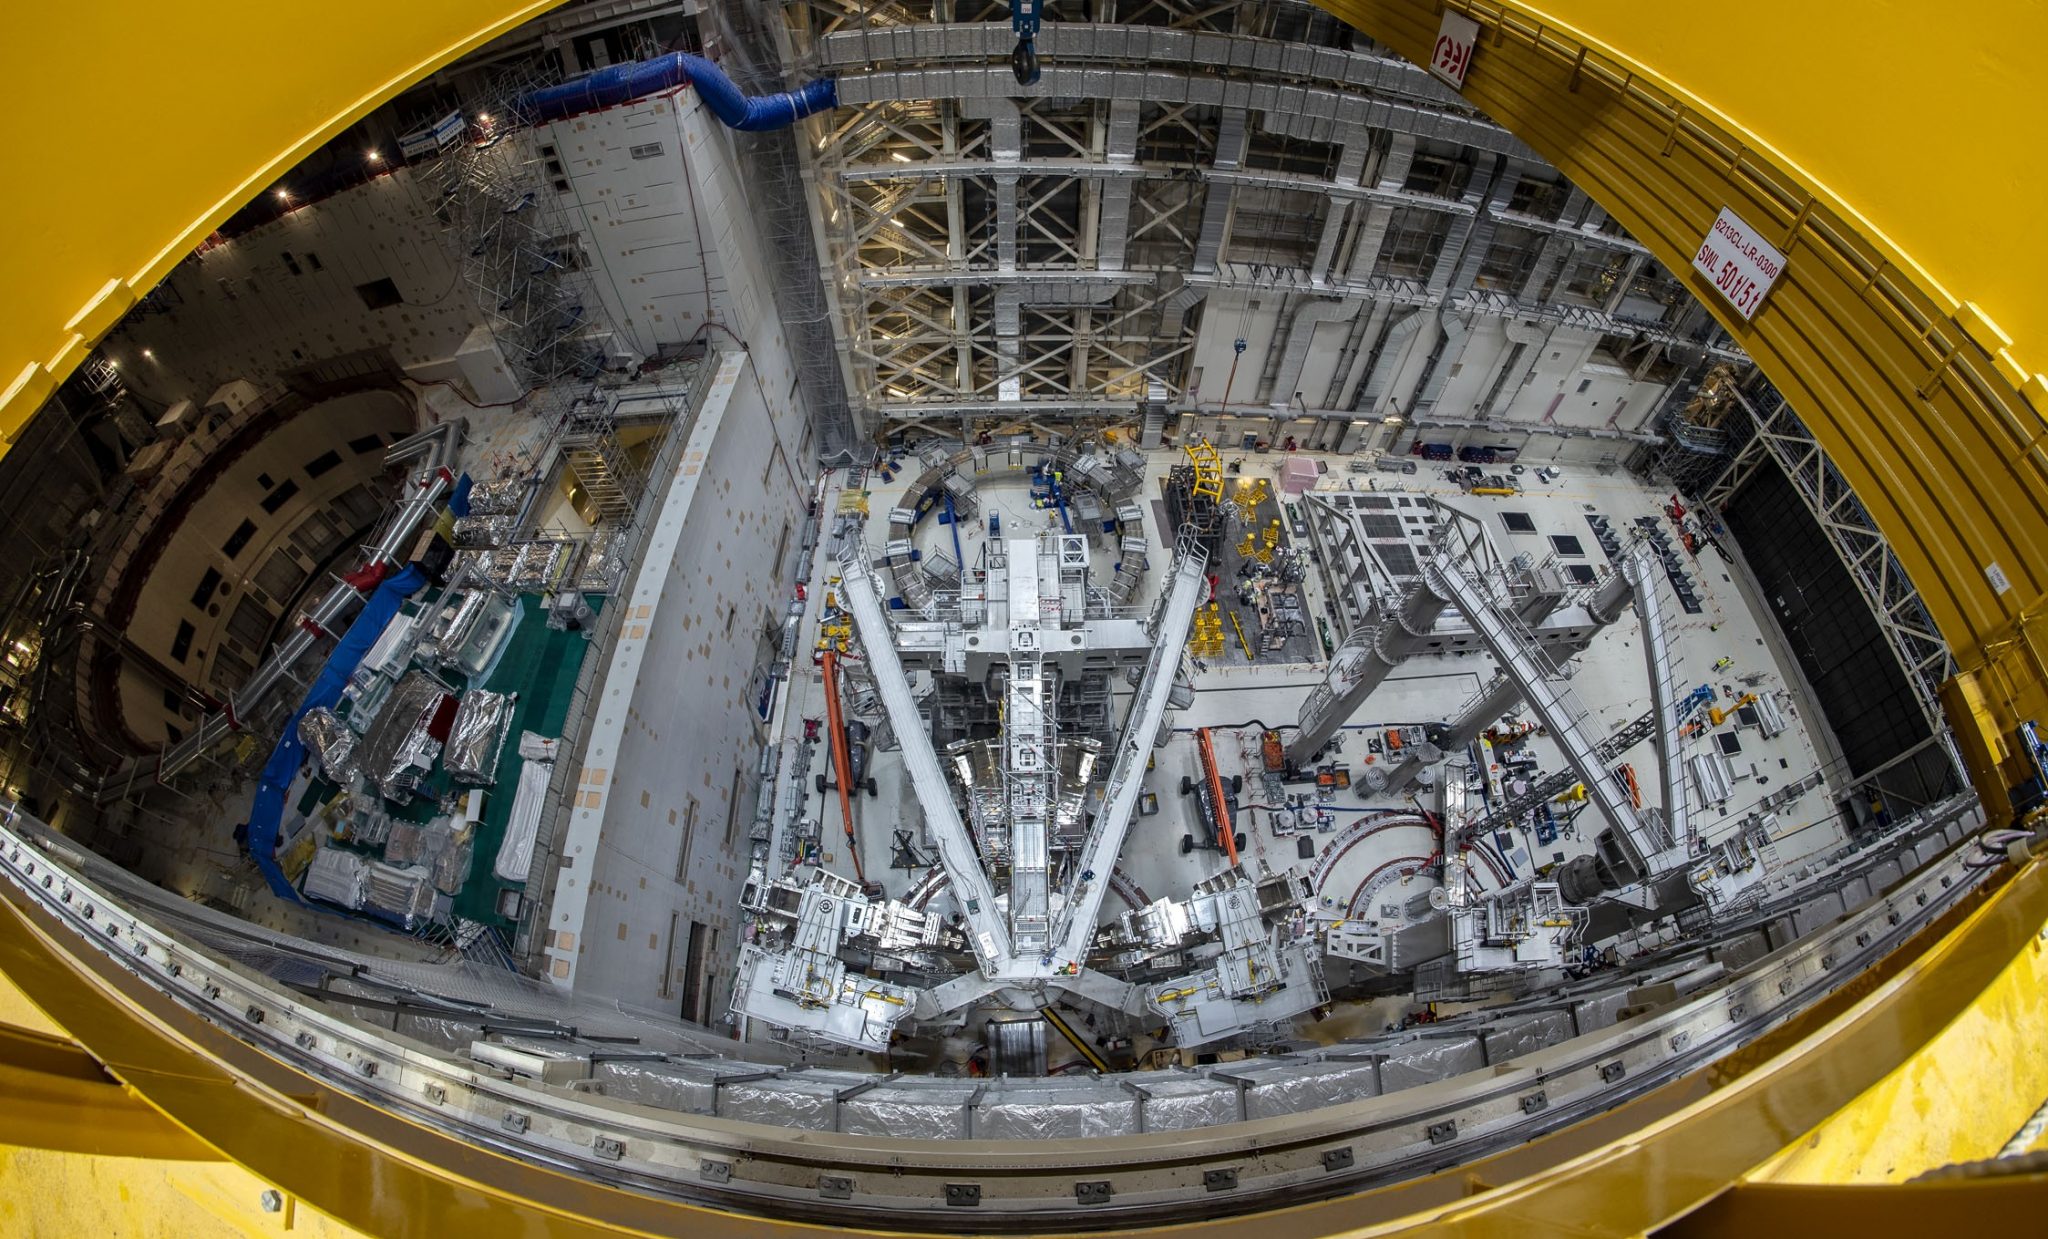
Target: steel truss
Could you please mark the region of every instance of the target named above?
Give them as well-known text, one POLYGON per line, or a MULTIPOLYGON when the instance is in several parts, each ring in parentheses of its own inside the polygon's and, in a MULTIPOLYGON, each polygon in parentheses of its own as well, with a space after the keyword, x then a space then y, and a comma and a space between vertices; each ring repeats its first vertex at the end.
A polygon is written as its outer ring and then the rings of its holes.
MULTIPOLYGON (((1306 4, 1124 4, 1095 23, 1049 23, 1043 49, 1066 75, 1058 92, 1014 98, 990 54, 1009 37, 1005 4, 808 1, 787 8, 791 56, 839 75, 844 107, 811 123, 806 152, 816 179, 809 200, 830 268, 852 400, 871 422, 981 414, 1129 414, 1154 382, 1170 401, 1184 399, 1202 301, 1218 287, 1276 296, 1289 323, 1308 299, 1431 308, 1595 331, 1627 341, 1650 367, 1665 350, 1740 359, 1715 329, 1677 303, 1654 323, 1615 316, 1624 294, 1668 278, 1604 214, 1453 95, 1306 4), (1224 64, 1232 90, 1297 92, 1292 112, 1218 92, 1224 64)), ((1359 408, 1363 382, 1333 381, 1325 407, 1359 408)), ((1268 403, 1283 384, 1268 372, 1247 403, 1268 403)), ((1361 337, 1371 315, 1363 307, 1347 316, 1361 337)))
POLYGON ((1792 483, 1850 575, 1904 673, 1924 716, 1955 762, 1939 694, 1941 684, 1955 675, 1956 665, 1919 594, 1885 538, 1819 443, 1776 390, 1762 384, 1757 403, 1740 391, 1733 393, 1747 420, 1750 436, 1719 476, 1705 490, 1704 501, 1715 510, 1723 509, 1763 463, 1773 461, 1792 483))

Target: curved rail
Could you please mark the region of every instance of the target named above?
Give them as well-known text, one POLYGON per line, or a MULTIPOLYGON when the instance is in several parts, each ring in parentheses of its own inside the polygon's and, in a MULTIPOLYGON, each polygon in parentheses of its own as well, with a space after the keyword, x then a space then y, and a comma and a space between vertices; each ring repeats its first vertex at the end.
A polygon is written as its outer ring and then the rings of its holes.
MULTIPOLYGON (((2030 970, 2048 1003, 2048 957, 2032 949, 2034 931, 2048 916, 2048 866, 2033 864, 1991 894, 1960 863, 1975 845, 1952 826, 1946 854, 1852 913, 1680 1002, 1471 1073, 1274 1118, 1082 1141, 912 1140, 799 1130, 613 1104, 572 1090, 496 1075, 330 1012, 135 918, 118 897, 11 830, 0 835, 0 968, 121 1082, 172 1114, 204 1144, 345 1222, 382 1235, 499 1224, 518 1234, 547 1220, 559 1232, 729 1233, 772 1216, 785 1231, 889 1223, 918 1230, 1035 1230, 1201 1221, 1214 1234, 1271 1236, 1282 1204, 1292 1233, 1311 1234, 1439 1209, 1527 1218, 1531 1196, 1562 1209, 1588 1191, 1608 1192, 1601 1216, 1630 1232, 1679 1214, 1883 1077, 1897 1047, 1923 1045, 2013 967, 2030 970), (1621 1129, 1666 1116, 1596 1159, 1581 1158, 1584 1136, 1567 1128, 1628 1101, 1621 1129), (1678 1180, 1647 1170, 1676 1158, 1690 1167, 1678 1180), (1503 1187, 1467 1199, 1474 1180, 1503 1187)), ((1134 1074, 1138 1097, 1160 1075, 1134 1074)))

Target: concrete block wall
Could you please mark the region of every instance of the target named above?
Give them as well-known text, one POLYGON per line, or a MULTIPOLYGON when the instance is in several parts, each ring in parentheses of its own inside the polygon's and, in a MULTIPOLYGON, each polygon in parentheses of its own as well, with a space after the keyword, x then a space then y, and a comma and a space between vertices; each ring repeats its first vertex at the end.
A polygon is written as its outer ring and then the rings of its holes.
POLYGON ((716 937, 701 961, 706 988, 701 1008, 715 1018, 724 1008, 740 931, 736 903, 747 872, 762 728, 749 689, 765 626, 787 601, 790 563, 809 488, 779 452, 765 389, 745 357, 729 353, 712 381, 715 387, 695 426, 627 605, 632 607, 601 686, 545 943, 549 979, 582 993, 682 1016, 688 934, 694 922, 716 937))
MULTIPOLYGON (((142 649, 219 697, 238 687, 246 671, 221 666, 224 660, 254 667, 264 651, 228 636, 228 624, 246 598, 283 620, 292 596, 321 566, 292 542, 292 533, 311 520, 331 518, 353 534, 353 521, 336 506, 337 498, 382 477, 384 446, 412 431, 412 402, 391 392, 363 392, 314 405, 278 426, 210 484, 186 512, 175 534, 148 572, 126 634, 142 649), (256 584, 256 575, 281 555, 289 565, 289 593, 256 584), (208 601, 195 601, 195 591, 210 568, 222 579, 208 601), (192 624, 195 632, 183 659, 173 653, 175 637, 184 623, 192 624), (224 546, 246 519, 256 530, 231 556, 224 546), (331 450, 341 459, 316 478, 305 467, 331 450), (265 510, 264 501, 290 487, 297 489, 272 512, 265 510), (223 652, 230 641, 241 648, 223 652)), ((129 667, 121 677, 121 709, 128 731, 148 742, 167 740, 170 727, 190 728, 192 714, 165 704, 161 680, 129 667)), ((380 518, 388 508, 380 498, 374 514, 380 518)), ((271 585, 288 579, 281 565, 271 585)))

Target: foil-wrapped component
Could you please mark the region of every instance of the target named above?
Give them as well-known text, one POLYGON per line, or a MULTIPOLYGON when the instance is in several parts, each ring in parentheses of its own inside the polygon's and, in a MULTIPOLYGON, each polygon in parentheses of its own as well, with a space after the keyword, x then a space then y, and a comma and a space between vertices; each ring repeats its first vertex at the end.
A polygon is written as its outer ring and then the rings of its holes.
POLYGON ((522 767, 504 837, 494 861, 493 871, 501 880, 524 883, 529 875, 537 843, 542 804, 553 772, 553 762, 527 761, 522 767))
POLYGON ((469 509, 471 516, 516 516, 522 507, 531 484, 531 479, 520 477, 473 485, 469 497, 469 509))
POLYGON ((398 866, 383 862, 369 862, 366 889, 362 905, 365 910, 378 913, 411 931, 433 918, 438 896, 429 869, 416 866, 398 866))
POLYGON ((420 824, 394 819, 384 847, 383 859, 392 865, 429 867, 439 860, 452 841, 451 831, 437 824, 420 824))
POLYGON ((614 527, 600 527, 590 535, 577 573, 575 587, 579 592, 610 595, 617 591, 624 573, 626 544, 625 530, 614 527))
POLYGON ((463 694, 444 755, 444 765, 457 781, 486 785, 494 781, 500 753, 511 719, 517 696, 473 689, 463 694))
POLYGON ((524 592, 544 592, 552 590, 569 573, 578 544, 564 541, 534 541, 519 544, 519 557, 507 576, 506 582, 511 588, 524 592))
POLYGON ((416 670, 406 675, 392 690, 359 746, 356 758, 363 772, 387 800, 405 804, 426 774, 440 746, 427 731, 447 692, 436 680, 416 670))
POLYGON ((357 745, 357 735, 329 708, 316 708, 305 713, 299 724, 299 735, 308 753, 314 757, 326 779, 346 785, 357 771, 352 759, 357 745))
POLYGON ((472 862, 474 847, 471 841, 466 840, 458 844, 445 848, 432 866, 434 886, 440 891, 451 896, 459 893, 467 881, 472 862))
POLYGON ((365 898, 369 864, 363 857, 339 848, 325 847, 316 851, 305 873, 301 888, 304 895, 349 909, 360 908, 365 898))
POLYGON ((472 516, 456 519, 453 523, 453 545, 461 549, 502 546, 517 533, 519 522, 516 516, 472 516))

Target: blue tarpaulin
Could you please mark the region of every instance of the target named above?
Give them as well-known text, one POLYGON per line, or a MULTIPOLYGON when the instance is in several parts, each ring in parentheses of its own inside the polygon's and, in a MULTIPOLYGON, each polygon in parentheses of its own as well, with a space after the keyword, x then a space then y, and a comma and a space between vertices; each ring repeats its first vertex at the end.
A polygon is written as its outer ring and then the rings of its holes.
POLYGON ((464 518, 470 515, 470 496, 473 486, 473 478, 465 471, 457 478, 448 502, 448 510, 450 515, 456 518, 464 518))
POLYGON ((248 826, 248 848, 275 895, 298 902, 300 897, 279 866, 275 854, 287 791, 296 777, 303 758, 303 743, 299 734, 299 722, 311 709, 335 707, 355 669, 398 611, 402 602, 425 584, 425 576, 417 566, 410 566, 379 584, 331 652, 298 711, 294 713, 262 771, 248 826))

